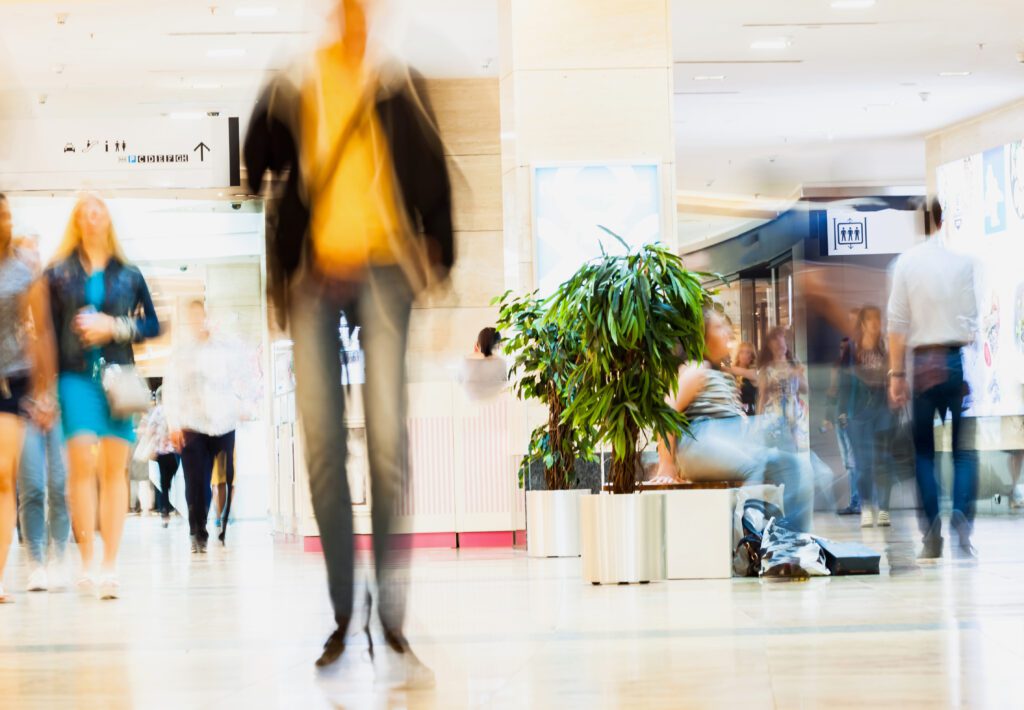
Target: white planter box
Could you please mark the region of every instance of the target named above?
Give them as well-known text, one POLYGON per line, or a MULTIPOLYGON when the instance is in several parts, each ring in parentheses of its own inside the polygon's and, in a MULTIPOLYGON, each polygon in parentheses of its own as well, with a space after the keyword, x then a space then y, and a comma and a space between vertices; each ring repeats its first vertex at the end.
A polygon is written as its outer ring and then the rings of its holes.
POLYGON ((527 530, 527 554, 532 557, 578 557, 580 553, 580 501, 584 495, 590 495, 589 490, 563 490, 559 491, 527 491, 526 496, 527 530))
POLYGON ((732 577, 733 537, 733 515, 734 493, 732 489, 667 490, 665 494, 665 526, 666 574, 668 579, 725 579, 732 577))
POLYGON ((581 526, 580 530, 583 579, 594 584, 643 583, 665 579, 665 497, 663 493, 647 492, 640 494, 621 495, 605 494, 585 496, 581 502, 581 526))

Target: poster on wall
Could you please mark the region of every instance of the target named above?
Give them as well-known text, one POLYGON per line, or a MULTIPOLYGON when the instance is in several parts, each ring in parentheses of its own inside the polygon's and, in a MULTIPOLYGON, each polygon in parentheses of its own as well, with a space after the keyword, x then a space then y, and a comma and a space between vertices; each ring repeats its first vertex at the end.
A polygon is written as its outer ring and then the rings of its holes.
POLYGON ((534 169, 534 235, 536 247, 537 285, 542 295, 550 295, 584 263, 601 255, 602 246, 608 253, 622 253, 623 246, 600 228, 604 227, 620 235, 631 248, 661 240, 661 197, 659 167, 653 164, 610 164, 606 165, 575 165, 538 167, 534 169))
POLYGON ((1024 261, 1024 141, 1018 141, 941 166, 937 171, 938 194, 947 215, 944 236, 947 247, 975 258, 978 307, 978 328, 973 345, 964 351, 965 373, 971 388, 968 416, 1008 416, 1024 414, 1024 270, 1021 266, 1024 261))

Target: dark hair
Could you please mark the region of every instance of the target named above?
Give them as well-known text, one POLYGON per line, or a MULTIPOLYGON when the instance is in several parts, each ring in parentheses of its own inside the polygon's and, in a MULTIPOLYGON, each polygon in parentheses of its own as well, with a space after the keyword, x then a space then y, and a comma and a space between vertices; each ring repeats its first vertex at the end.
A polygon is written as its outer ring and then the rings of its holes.
POLYGON ((491 357, 495 348, 501 340, 501 334, 493 327, 486 327, 479 332, 477 340, 477 345, 481 353, 486 357, 491 357))
POLYGON ((764 344, 759 354, 758 363, 758 370, 771 365, 774 359, 774 355, 770 346, 770 342, 775 339, 781 337, 785 340, 787 344, 786 359, 789 364, 795 365, 796 361, 788 342, 787 335, 788 329, 782 326, 777 326, 770 329, 766 334, 764 340, 764 344))
POLYGON ((931 232, 933 233, 942 227, 943 221, 943 209, 941 203, 937 197, 931 199, 929 210, 931 218, 931 232))
POLYGON ((0 201, 7 202, 7 198, 6 194, 2 193, 0 193, 0 201))
MULTIPOLYGON (((881 322, 881 311, 879 307, 872 305, 867 305, 860 309, 857 320, 856 327, 856 344, 858 352, 862 350, 862 346, 864 331, 864 324, 868 315, 872 313, 876 314, 881 322)), ((876 348, 878 352, 884 355, 886 352, 884 338, 880 337, 876 348)))
POLYGON ((844 367, 850 365, 852 362, 852 350, 850 338, 845 336, 841 338, 839 348, 839 355, 837 361, 837 366, 844 367))

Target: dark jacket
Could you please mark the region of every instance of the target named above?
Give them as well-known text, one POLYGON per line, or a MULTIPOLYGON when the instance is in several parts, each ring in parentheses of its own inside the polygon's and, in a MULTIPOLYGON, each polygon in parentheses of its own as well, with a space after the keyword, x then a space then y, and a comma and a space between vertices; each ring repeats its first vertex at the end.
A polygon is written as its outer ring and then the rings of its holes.
MULTIPOLYGON (((277 180, 267 205, 266 249, 268 293, 282 320, 287 310, 288 282, 302 262, 309 223, 308 193, 302 181, 299 159, 299 88, 280 75, 263 92, 252 115, 244 145, 244 156, 250 192, 260 194, 267 171, 277 180)), ((450 181, 442 143, 436 131, 436 121, 423 93, 410 80, 382 84, 375 101, 375 110, 388 142, 397 184, 410 224, 425 242, 426 252, 435 270, 446 276, 455 262, 450 181)))
MULTIPOLYGON (((58 368, 60 372, 85 372, 88 366, 86 351, 72 328, 74 318, 85 305, 85 286, 88 277, 77 253, 48 267, 45 273, 49 290, 50 303, 58 350, 58 368)), ((105 295, 102 312, 116 318, 124 318, 130 321, 134 342, 140 342, 159 335, 160 326, 146 282, 138 268, 111 258, 104 272, 105 295)), ((112 342, 102 347, 102 356, 108 364, 135 364, 131 342, 112 342)))

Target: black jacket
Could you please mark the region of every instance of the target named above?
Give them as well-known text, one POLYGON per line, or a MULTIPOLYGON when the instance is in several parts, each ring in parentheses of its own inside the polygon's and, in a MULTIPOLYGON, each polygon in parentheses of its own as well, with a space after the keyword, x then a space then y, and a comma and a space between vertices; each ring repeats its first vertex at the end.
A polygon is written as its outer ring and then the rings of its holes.
MULTIPOLYGON (((267 205, 266 239, 268 290, 271 300, 280 306, 279 314, 283 317, 286 310, 288 282, 301 263, 309 224, 309 207, 299 165, 299 89, 283 77, 278 77, 263 92, 251 118, 244 146, 244 156, 250 192, 260 194, 266 172, 270 172, 279 181, 267 205)), ((442 143, 436 131, 433 113, 422 92, 415 89, 411 80, 395 86, 381 87, 376 98, 375 110, 388 142, 396 179, 410 224, 425 241, 426 252, 436 270, 445 276, 455 262, 450 181, 442 143)))
MULTIPOLYGON (((85 305, 85 286, 88 277, 77 253, 48 267, 45 273, 49 291, 50 304, 58 351, 58 368, 60 372, 85 372, 88 366, 85 350, 72 328, 74 318, 85 305)), ((113 258, 108 263, 104 272, 105 296, 101 312, 114 317, 128 318, 132 321, 135 343, 159 335, 160 326, 146 282, 138 268, 113 258)), ((107 363, 125 365, 135 363, 131 343, 112 342, 102 347, 102 356, 107 363)))

